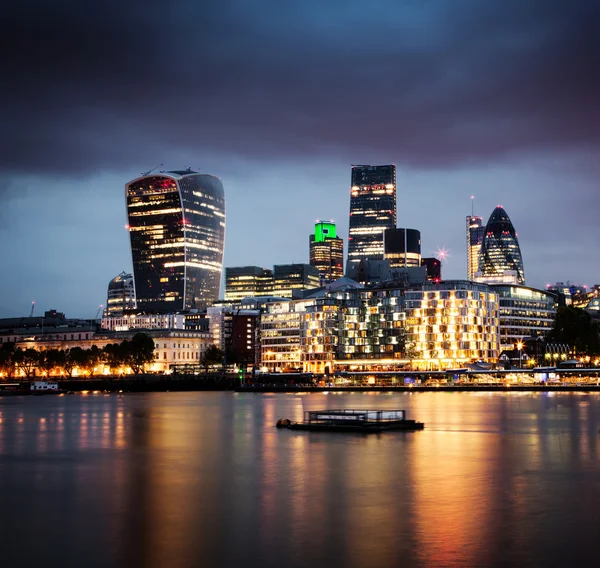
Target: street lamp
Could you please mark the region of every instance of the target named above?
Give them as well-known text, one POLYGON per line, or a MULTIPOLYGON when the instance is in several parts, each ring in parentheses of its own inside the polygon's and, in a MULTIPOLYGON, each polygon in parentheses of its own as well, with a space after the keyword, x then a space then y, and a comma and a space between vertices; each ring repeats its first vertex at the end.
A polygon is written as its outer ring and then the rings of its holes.
POLYGON ((516 347, 519 352, 519 368, 522 368, 522 353, 523 347, 524 345, 522 341, 518 341, 520 342, 517 342, 516 347))

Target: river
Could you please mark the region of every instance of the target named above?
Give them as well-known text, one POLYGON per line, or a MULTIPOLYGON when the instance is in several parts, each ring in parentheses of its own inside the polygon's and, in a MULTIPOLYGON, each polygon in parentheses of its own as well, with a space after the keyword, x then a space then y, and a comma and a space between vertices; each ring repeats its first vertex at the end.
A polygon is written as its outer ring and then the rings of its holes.
POLYGON ((0 565, 4 567, 120 567, 185 568, 202 567, 345 568, 475 566, 595 566, 600 532, 600 393, 379 393, 237 394, 226 392, 184 393, 110 394, 0 398, 0 565), (274 428, 277 418, 301 419, 303 410, 322 408, 407 409, 409 417, 425 422, 425 431, 371 435, 295 432, 274 428))

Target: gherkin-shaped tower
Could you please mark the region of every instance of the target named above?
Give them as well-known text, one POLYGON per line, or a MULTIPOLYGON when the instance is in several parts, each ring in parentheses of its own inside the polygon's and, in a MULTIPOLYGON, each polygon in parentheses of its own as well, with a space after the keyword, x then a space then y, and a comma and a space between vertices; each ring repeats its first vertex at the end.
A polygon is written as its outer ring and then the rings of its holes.
POLYGON ((486 277, 501 277, 505 271, 515 271, 517 275, 517 280, 522 286, 525 282, 523 262, 517 235, 510 219, 503 207, 498 206, 493 211, 487 223, 479 255, 479 271, 486 277))

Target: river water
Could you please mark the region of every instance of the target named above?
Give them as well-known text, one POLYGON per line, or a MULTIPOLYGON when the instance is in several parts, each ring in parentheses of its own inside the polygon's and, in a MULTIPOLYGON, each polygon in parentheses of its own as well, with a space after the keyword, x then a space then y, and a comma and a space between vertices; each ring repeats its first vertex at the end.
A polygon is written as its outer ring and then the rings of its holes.
POLYGON ((197 392, 0 398, 0 566, 5 567, 275 567, 331 567, 366 568, 406 566, 597 566, 600 532, 600 394, 558 393, 377 393, 245 394, 197 392), (406 409, 410 417, 425 422, 425 431, 371 435, 294 432, 273 427, 279 417, 301 420, 303 410, 324 408, 406 409))

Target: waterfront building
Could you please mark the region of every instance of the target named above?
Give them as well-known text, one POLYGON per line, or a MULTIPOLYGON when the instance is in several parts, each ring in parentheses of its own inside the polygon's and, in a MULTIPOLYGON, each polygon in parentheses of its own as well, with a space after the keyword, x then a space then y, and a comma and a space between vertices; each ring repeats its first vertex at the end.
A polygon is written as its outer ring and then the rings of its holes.
POLYGON ((441 281, 442 277, 441 268, 441 261, 434 257, 426 257, 421 259, 421 265, 426 268, 426 279, 429 281, 437 282, 441 281))
POLYGON ((295 290, 300 291, 314 289, 320 287, 321 281, 319 271, 317 268, 308 264, 290 264, 288 265, 275 265, 273 271, 273 280, 272 295, 284 298, 292 298, 295 290))
POLYGON ((523 261, 516 231, 508 215, 502 207, 498 206, 493 211, 486 225, 479 255, 479 274, 474 275, 474 280, 483 281, 489 283, 499 280, 507 284, 505 271, 516 273, 516 284, 525 285, 523 261))
POLYGON ((109 282, 107 296, 106 306, 103 314, 108 317, 117 316, 122 316, 126 310, 134 310, 136 306, 133 276, 123 271, 109 282))
POLYGON ((499 354, 498 330, 499 326, 498 295, 486 285, 465 281, 444 281, 440 282, 428 282, 417 288, 407 290, 405 294, 406 316, 406 356, 419 366, 434 368, 450 368, 460 366, 475 360, 491 361, 496 360, 499 354))
POLYGON ((314 303, 315 299, 305 299, 301 300, 290 300, 270 303, 266 305, 266 310, 261 319, 261 362, 263 369, 272 372, 292 372, 303 368, 301 333, 302 314, 308 306, 314 303))
POLYGON ((337 236, 336 227, 335 223, 318 221, 315 225, 315 232, 309 238, 309 264, 316 267, 320 274, 322 283, 330 282, 343 276, 343 240, 337 236))
POLYGON ((544 338, 552 328, 556 313, 558 302, 558 295, 555 293, 519 285, 491 284, 489 288, 499 296, 499 339, 501 351, 509 351, 528 338, 544 338))
POLYGON ((151 313, 186 311, 204 306, 218 298, 220 288, 225 230, 225 202, 223 185, 217 177, 198 173, 190 169, 183 171, 171 171, 145 175, 126 184, 125 189, 134 273, 134 283, 138 310, 151 313))
POLYGON ((392 286, 373 289, 366 289, 354 292, 354 298, 350 298, 343 304, 342 311, 340 337, 338 355, 338 361, 351 360, 354 365, 372 365, 376 360, 380 365, 384 361, 403 359, 405 333, 404 326, 405 318, 403 296, 405 288, 392 286))
POLYGON ((404 267, 421 267, 421 238, 420 231, 414 229, 400 228, 394 228, 384 230, 384 258, 390 261, 390 269, 404 267))
POLYGON ((260 309, 246 309, 234 306, 212 306, 207 308, 207 317, 209 321, 209 332, 215 344, 224 352, 226 363, 239 365, 246 368, 251 365, 258 364, 260 357, 260 309))
POLYGON ((229 267, 225 268, 225 301, 238 302, 247 297, 267 296, 272 294, 273 284, 273 272, 274 271, 256 266, 246 266, 242 267, 229 267))
POLYGON ((348 257, 346 267, 346 273, 350 276, 356 264, 363 260, 382 260, 384 256, 384 230, 396 228, 396 169, 394 165, 372 166, 368 165, 352 166, 348 250, 348 257))
POLYGON ((112 331, 147 330, 156 329, 185 329, 186 314, 135 314, 128 314, 102 317, 101 329, 112 331))
POLYGON ((467 254, 467 280, 473 280, 475 273, 479 271, 479 255, 485 232, 485 227, 482 218, 474 215, 466 216, 466 232, 467 254))
MULTIPOLYGON (((171 373, 177 368, 182 371, 186 368, 200 370, 200 363, 204 353, 208 346, 213 345, 213 340, 208 333, 195 331, 164 329, 149 329, 142 332, 152 338, 155 346, 154 353, 154 360, 145 366, 146 371, 151 372, 171 373)), ((76 347, 86 350, 95 347, 102 349, 108 345, 132 339, 139 330, 134 330, 115 332, 106 330, 101 332, 91 330, 61 329, 46 334, 34 335, 23 335, 13 339, 17 347, 24 350, 29 348, 41 351, 55 349, 64 351, 76 347)), ((73 377, 93 375, 126 374, 131 373, 131 368, 112 369, 104 363, 98 363, 93 370, 73 368, 73 377)), ((50 376, 61 376, 61 372, 58 368, 50 371, 50 376)), ((23 370, 17 369, 16 376, 23 376, 23 370)), ((37 375, 43 374, 38 370, 37 375)))

